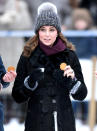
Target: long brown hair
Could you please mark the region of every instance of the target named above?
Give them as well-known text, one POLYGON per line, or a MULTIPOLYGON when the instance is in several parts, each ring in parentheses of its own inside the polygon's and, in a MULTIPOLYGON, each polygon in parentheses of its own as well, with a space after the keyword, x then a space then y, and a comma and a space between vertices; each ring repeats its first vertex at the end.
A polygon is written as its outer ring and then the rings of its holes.
MULTIPOLYGON (((38 42, 39 38, 38 35, 35 35, 31 38, 30 38, 24 47, 23 54, 25 57, 29 57, 34 49, 38 46, 38 42)), ((61 32, 60 32, 58 36, 60 39, 61 37, 61 39, 68 49, 69 48, 71 50, 75 50, 75 49, 74 45, 67 40, 63 35, 61 32)))

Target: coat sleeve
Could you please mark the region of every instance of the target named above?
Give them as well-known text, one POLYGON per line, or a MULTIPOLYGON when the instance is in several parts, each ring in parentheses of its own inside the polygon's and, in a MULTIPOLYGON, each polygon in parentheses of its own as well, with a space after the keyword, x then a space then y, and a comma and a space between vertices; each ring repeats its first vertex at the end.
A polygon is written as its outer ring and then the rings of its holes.
POLYGON ((3 77, 6 73, 5 66, 4 68, 3 62, 1 56, 0 57, 0 83, 1 83, 3 88, 5 88, 9 86, 9 82, 4 82, 2 79, 3 77))
POLYGON ((80 100, 80 101, 85 99, 85 98, 87 95, 87 88, 85 84, 82 72, 81 66, 77 56, 76 55, 72 50, 72 56, 71 54, 72 58, 71 62, 72 60, 71 65, 71 66, 75 73, 75 77, 78 79, 76 80, 81 82, 81 83, 78 89, 75 94, 71 94, 74 99, 76 100, 80 100))
POLYGON ((27 101, 29 97, 32 97, 30 96, 34 93, 33 92, 25 87, 24 82, 24 81, 27 76, 27 64, 28 58, 25 57, 21 55, 21 56, 17 65, 17 69, 16 70, 17 74, 13 87, 12 92, 12 96, 17 103, 21 103, 27 101))

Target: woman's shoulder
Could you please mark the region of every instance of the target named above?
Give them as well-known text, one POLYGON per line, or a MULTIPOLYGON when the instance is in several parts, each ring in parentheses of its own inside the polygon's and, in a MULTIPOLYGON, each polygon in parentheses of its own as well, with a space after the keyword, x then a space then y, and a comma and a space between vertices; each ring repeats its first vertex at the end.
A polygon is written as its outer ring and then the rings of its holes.
POLYGON ((76 56, 76 54, 75 50, 74 50, 67 48, 64 50, 64 53, 67 53, 73 56, 76 56))
POLYGON ((18 63, 18 64, 21 63, 26 63, 27 62, 29 58, 23 55, 23 52, 20 56, 18 63))
POLYGON ((67 55, 67 56, 71 62, 75 62, 73 61, 77 62, 79 61, 78 58, 78 57, 75 51, 68 48, 63 52, 68 54, 67 55))

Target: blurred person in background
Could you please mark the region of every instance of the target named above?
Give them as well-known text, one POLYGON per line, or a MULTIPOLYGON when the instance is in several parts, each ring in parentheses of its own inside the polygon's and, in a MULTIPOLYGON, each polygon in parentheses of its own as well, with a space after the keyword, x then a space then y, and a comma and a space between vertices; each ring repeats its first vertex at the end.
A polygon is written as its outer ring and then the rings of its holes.
MULTIPOLYGON (((31 30, 32 28, 32 24, 31 17, 29 13, 28 8, 26 1, 22 0, 0 0, 0 32, 2 36, 2 30, 10 32, 7 34, 5 34, 3 38, 1 35, 0 40, 0 54, 2 54, 2 58, 4 58, 4 61, 2 61, 6 64, 6 68, 9 64, 16 66, 17 62, 18 58, 19 59, 21 52, 22 49, 25 43, 24 40, 24 38, 19 36, 14 37, 9 37, 9 33, 10 35, 14 33, 15 36, 17 34, 14 31, 20 30, 24 31, 25 30, 31 30), (7 60, 7 64, 6 62, 7 60), (19 44, 20 43, 22 44, 19 44)), ((14 119, 18 118, 20 120, 18 121, 23 121, 22 119, 24 118, 23 109, 23 107, 24 105, 17 106, 19 105, 15 103, 14 102, 10 94, 11 94, 11 88, 13 83, 11 83, 9 87, 10 88, 8 88, 4 90, 0 93, 0 99, 1 103, 5 103, 4 104, 4 124, 6 124, 10 123, 11 119, 16 118, 14 119), (17 110, 19 110, 18 112, 17 114, 17 110)))
MULTIPOLYGON (((61 17, 62 31, 68 30, 69 26, 70 28, 71 23, 72 19, 71 21, 71 15, 73 10, 77 8, 78 8, 79 4, 79 0, 64 0, 66 1, 63 0, 63 4, 61 1, 61 6, 59 10, 60 15, 61 17)), ((59 4, 60 4, 60 3, 59 2, 59 4)))
MULTIPOLYGON (((95 37, 73 37, 71 38, 67 38, 72 42, 73 42, 76 48, 76 52, 79 58, 83 58, 90 59, 93 55, 97 55, 97 41, 95 37)), ((91 16, 88 10, 87 9, 83 9, 79 8, 77 9, 75 9, 72 13, 72 23, 70 28, 69 26, 69 29, 79 31, 83 31, 94 30, 96 29, 93 23, 92 17, 91 16)))
MULTIPOLYGON (((8 87, 10 82, 14 81, 14 80, 16 76, 16 72, 14 71, 6 72, 5 68, 3 64, 1 56, 0 57, 0 92, 2 88, 7 88, 8 87)), ((3 110, 3 106, 0 101, 0 131, 4 131, 3 124, 4 117, 3 110)))
POLYGON ((30 14, 28 8, 26 1, 22 0, 5 0, 5 2, 3 2, 3 6, 4 6, 2 13, 0 16, 0 29, 2 30, 6 29, 6 30, 10 29, 11 30, 25 30, 23 29, 27 30, 32 28, 32 22, 30 14))
POLYGON ((79 3, 79 7, 81 8, 85 8, 89 10, 95 25, 96 25, 97 28, 97 0, 80 0, 79 3))
POLYGON ((38 8, 38 12, 36 20, 35 29, 35 34, 26 44, 20 58, 18 63, 16 73, 17 71, 17 77, 16 77, 12 91, 12 95, 14 99, 17 103, 21 103, 26 102, 28 103, 28 107, 27 112, 25 123, 25 131, 57 131, 55 130, 62 131, 76 131, 75 126, 75 120, 72 108, 71 100, 70 99, 70 95, 76 100, 80 101, 84 100, 87 94, 87 90, 86 85, 85 85, 81 68, 79 61, 74 51, 74 46, 66 40, 66 38, 62 35, 61 30, 60 19, 59 19, 56 6, 52 3, 46 2, 47 3, 42 3, 38 8), (60 68, 60 64, 64 62, 67 64, 63 69, 62 71, 60 68))
MULTIPOLYGON (((68 37, 67 39, 75 45, 76 49, 76 51, 78 58, 83 59, 91 59, 92 56, 97 56, 97 39, 94 37, 80 37, 76 36, 78 37, 68 37)), ((70 28, 72 30, 81 31, 94 30, 95 28, 95 26, 94 26, 92 18, 89 11, 86 9, 79 8, 75 9, 72 13, 72 24, 70 28)), ((80 116, 82 120, 82 121, 84 124, 87 123, 88 113, 88 102, 81 102, 81 103, 73 101, 73 106, 76 117, 79 112, 83 115, 80 116)))

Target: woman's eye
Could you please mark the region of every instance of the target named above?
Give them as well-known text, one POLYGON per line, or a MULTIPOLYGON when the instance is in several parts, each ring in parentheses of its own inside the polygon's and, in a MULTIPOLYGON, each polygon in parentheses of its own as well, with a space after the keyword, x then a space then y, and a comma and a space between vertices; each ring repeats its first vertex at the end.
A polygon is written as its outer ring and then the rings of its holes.
POLYGON ((42 28, 41 30, 40 28, 40 31, 44 31, 46 30, 42 28))
POLYGON ((51 32, 55 31, 55 29, 50 29, 51 32))

